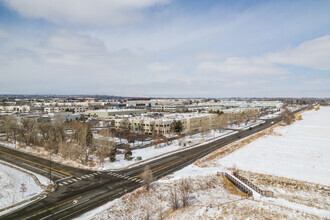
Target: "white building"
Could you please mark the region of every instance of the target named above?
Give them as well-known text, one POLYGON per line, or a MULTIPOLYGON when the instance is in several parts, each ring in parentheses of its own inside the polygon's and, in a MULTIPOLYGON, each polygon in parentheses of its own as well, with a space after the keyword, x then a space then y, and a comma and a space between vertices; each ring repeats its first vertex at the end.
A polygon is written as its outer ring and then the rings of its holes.
POLYGON ((11 105, 9 106, 0 106, 0 111, 13 112, 29 112, 30 110, 30 106, 26 105, 20 105, 22 106, 15 105, 11 105))
POLYGON ((253 101, 252 104, 253 107, 260 107, 258 108, 267 107, 279 108, 283 107, 283 102, 279 101, 253 101))
POLYGON ((128 115, 133 116, 140 115, 148 112, 144 109, 103 109, 101 110, 90 110, 85 112, 84 115, 89 117, 102 118, 114 118, 115 116, 122 115, 128 115))
POLYGON ((169 114, 162 117, 151 117, 143 116, 135 117, 119 118, 115 119, 115 128, 128 128, 135 131, 142 131, 151 134, 155 133, 164 135, 169 134, 173 132, 172 125, 174 121, 180 121, 182 124, 184 132, 189 131, 194 132, 199 132, 205 127, 209 128, 215 122, 216 114, 208 114, 186 113, 178 113, 176 114, 169 114))
POLYGON ((78 112, 84 112, 88 110, 88 107, 86 106, 48 106, 50 107, 45 107, 44 110, 45 113, 55 113, 69 111, 73 111, 77 113, 78 112))

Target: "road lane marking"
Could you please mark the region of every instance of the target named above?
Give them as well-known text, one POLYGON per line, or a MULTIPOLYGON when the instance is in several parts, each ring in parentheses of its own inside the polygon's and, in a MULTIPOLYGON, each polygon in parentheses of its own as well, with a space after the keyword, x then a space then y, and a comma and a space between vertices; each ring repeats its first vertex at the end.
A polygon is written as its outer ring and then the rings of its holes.
POLYGON ((71 176, 57 180, 57 182, 71 178, 73 176, 71 176))
POLYGON ((139 183, 143 182, 142 181, 136 178, 128 176, 123 174, 123 175, 111 172, 106 173, 109 175, 117 176, 115 177, 122 178, 127 180, 134 181, 139 183))
MULTIPOLYGON (((155 173, 165 169, 169 167, 179 163, 189 158, 191 158, 198 154, 202 153, 218 145, 216 144, 214 145, 213 145, 200 151, 198 151, 198 152, 191 155, 183 158, 166 166, 164 166, 154 171, 151 172, 154 173, 155 173)), ((143 174, 139 174, 139 175, 134 176, 134 178, 137 178, 141 176, 143 174)))
MULTIPOLYGON (((43 172, 48 173, 49 173, 49 170, 44 170, 40 168, 36 167, 33 166, 26 163, 22 163, 25 165, 29 167, 43 172)), ((58 177, 58 178, 62 178, 63 177, 58 174, 54 172, 53 171, 52 175, 58 177)))
MULTIPOLYGON (((41 214, 45 212, 53 210, 55 208, 57 208, 64 205, 74 201, 75 200, 81 199, 83 197, 81 196, 80 196, 76 198, 62 203, 56 206, 54 206, 45 210, 42 211, 36 214, 30 216, 24 219, 25 220, 26 220, 41 214)), ((45 216, 47 217, 41 218, 44 219, 48 217, 50 216, 45 216)), ((70 209, 72 207, 71 205, 70 209)))
POLYGON ((71 174, 55 169, 44 165, 36 162, 31 161, 21 157, 17 156, 1 151, 0 152, 1 153, 17 158, 31 163, 47 168, 48 169, 50 169, 60 173, 64 174, 68 176, 72 176, 71 174))
POLYGON ((62 186, 64 185, 60 183, 57 185, 62 186))

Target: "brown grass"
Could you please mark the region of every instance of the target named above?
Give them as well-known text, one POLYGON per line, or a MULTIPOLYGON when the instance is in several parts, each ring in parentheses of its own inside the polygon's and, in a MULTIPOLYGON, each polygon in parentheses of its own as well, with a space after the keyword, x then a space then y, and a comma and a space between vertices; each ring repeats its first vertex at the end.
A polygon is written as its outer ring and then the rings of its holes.
POLYGON ((228 191, 230 193, 235 195, 247 197, 249 195, 237 189, 236 187, 228 178, 224 177, 220 177, 223 183, 223 185, 226 191, 228 191))
POLYGON ((312 207, 315 207, 321 209, 330 209, 330 202, 326 199, 330 197, 330 186, 312 183, 304 181, 300 181, 283 177, 280 177, 269 175, 240 170, 240 174, 247 178, 254 184, 263 189, 267 189, 273 191, 276 197, 280 197, 292 202, 298 203, 312 207))
POLYGON ((302 219, 320 219, 319 217, 303 213, 298 211, 292 217, 291 213, 294 211, 287 208, 279 206, 267 204, 262 202, 263 206, 260 206, 260 202, 255 201, 251 200, 239 201, 235 203, 231 203, 222 206, 223 219, 263 219, 261 220, 267 219, 297 219, 295 218, 302 219))

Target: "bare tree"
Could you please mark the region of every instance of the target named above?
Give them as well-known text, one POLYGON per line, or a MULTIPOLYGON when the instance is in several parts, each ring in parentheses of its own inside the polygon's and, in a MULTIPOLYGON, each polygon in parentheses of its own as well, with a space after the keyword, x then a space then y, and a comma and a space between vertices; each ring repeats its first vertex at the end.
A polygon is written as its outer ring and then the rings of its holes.
POLYGON ((179 187, 180 194, 182 203, 182 206, 185 207, 188 205, 188 202, 190 198, 191 188, 191 186, 188 180, 186 179, 182 179, 184 180, 181 180, 179 187))
POLYGON ((173 210, 175 210, 179 208, 179 198, 177 190, 175 187, 173 187, 170 192, 170 198, 168 199, 170 199, 169 203, 170 201, 170 205, 173 210))
POLYGON ((115 142, 109 141, 111 134, 109 130, 104 130, 102 131, 101 132, 101 137, 98 141, 98 147, 96 153, 99 158, 101 163, 103 163, 105 158, 111 155, 111 153, 114 149, 115 142))
POLYGON ((283 112, 282 111, 281 116, 284 122, 288 125, 289 125, 293 122, 295 121, 295 117, 294 115, 289 109, 285 108, 283 112))
POLYGON ((225 128, 226 125, 227 127, 227 119, 224 114, 220 114, 222 115, 218 115, 217 118, 216 123, 216 127, 219 132, 225 128))
POLYGON ((153 175, 152 171, 148 165, 146 167, 145 165, 144 171, 141 176, 141 177, 143 181, 144 188, 149 191, 151 183, 154 181, 153 175))
POLYGON ((13 116, 7 116, 7 115, 1 118, 2 126, 1 124, 2 129, 6 134, 6 140, 8 143, 9 139, 10 133, 12 133, 16 134, 18 126, 18 124, 17 119, 13 116))
POLYGON ((210 128, 210 124, 208 119, 202 119, 201 124, 201 133, 203 139, 205 135, 209 130, 210 128))
POLYGON ((21 125, 19 129, 19 132, 24 141, 25 141, 26 145, 32 144, 36 144, 38 140, 37 132, 38 133, 37 127, 37 123, 35 119, 29 118, 23 118, 21 121, 21 125))

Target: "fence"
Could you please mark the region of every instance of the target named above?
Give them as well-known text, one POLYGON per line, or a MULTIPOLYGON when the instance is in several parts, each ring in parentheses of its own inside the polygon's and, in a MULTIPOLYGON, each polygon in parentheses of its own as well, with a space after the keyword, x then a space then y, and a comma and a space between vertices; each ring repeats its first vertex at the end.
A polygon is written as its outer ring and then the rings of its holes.
POLYGON ((250 196, 254 195, 253 194, 253 192, 240 182, 238 181, 230 175, 228 173, 224 173, 224 176, 228 178, 233 184, 244 192, 248 194, 250 196))
POLYGON ((241 176, 236 170, 234 173, 233 171, 233 175, 237 178, 243 182, 251 188, 257 192, 264 196, 273 196, 273 193, 270 191, 262 190, 258 187, 253 184, 247 179, 246 178, 241 176))

